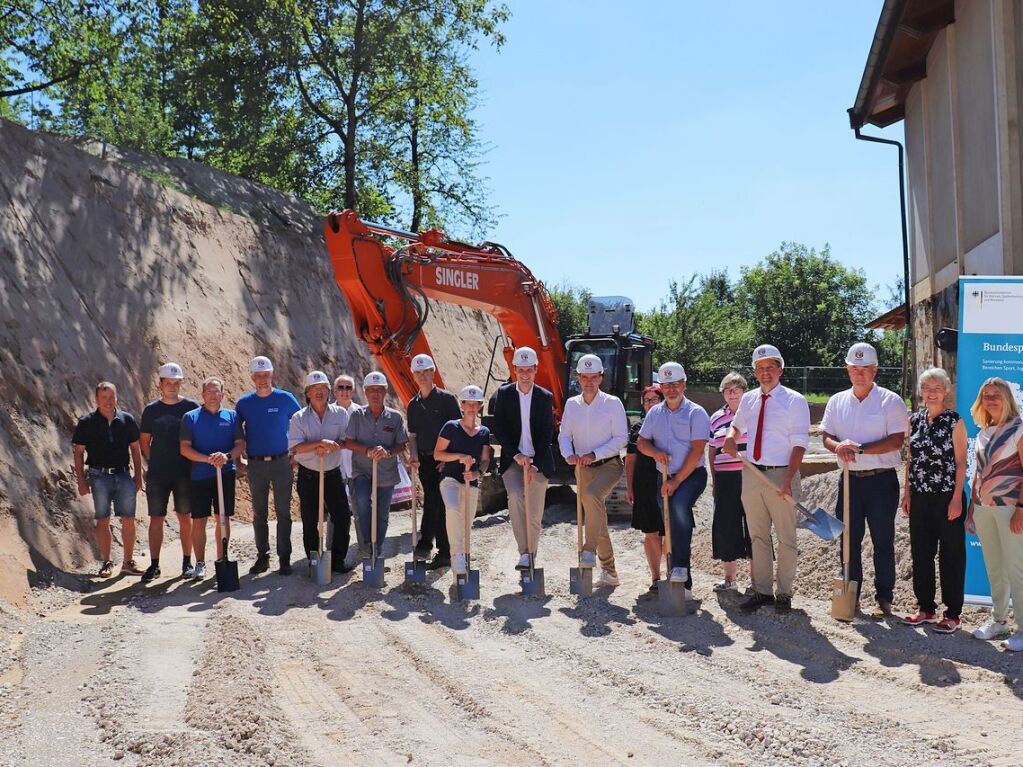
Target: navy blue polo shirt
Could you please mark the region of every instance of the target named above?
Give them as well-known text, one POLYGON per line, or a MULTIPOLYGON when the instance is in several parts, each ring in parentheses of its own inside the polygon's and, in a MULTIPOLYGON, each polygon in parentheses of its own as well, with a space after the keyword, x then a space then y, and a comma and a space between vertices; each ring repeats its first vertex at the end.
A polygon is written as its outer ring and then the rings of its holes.
POLYGON ((79 419, 72 436, 72 444, 85 446, 85 462, 89 467, 108 469, 126 469, 129 465, 129 445, 138 441, 140 437, 139 429, 133 415, 117 408, 110 422, 97 409, 89 414, 79 419))
POLYGON ((260 398, 254 391, 241 396, 236 405, 236 411, 243 427, 246 443, 246 453, 250 456, 274 456, 288 452, 288 433, 290 418, 302 408, 293 394, 284 390, 274 388, 270 394, 260 398))
MULTIPOLYGON (((191 447, 200 453, 208 455, 217 452, 229 453, 234 447, 236 441, 242 436, 239 416, 235 411, 222 408, 215 414, 204 407, 200 407, 185 414, 181 420, 180 431, 180 440, 191 442, 191 447)), ((193 480, 209 479, 216 477, 216 468, 210 464, 193 462, 191 476, 193 480)), ((229 461, 223 468, 223 472, 235 472, 234 461, 229 461)))

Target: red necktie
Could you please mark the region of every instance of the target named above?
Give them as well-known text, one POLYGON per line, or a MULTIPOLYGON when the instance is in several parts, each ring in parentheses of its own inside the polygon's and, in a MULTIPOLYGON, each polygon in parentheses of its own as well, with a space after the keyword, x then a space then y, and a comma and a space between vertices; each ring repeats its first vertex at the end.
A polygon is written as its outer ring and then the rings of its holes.
POLYGON ((754 442, 753 455, 754 462, 759 462, 761 455, 765 411, 766 409, 766 403, 770 395, 762 392, 761 397, 761 407, 758 418, 757 430, 754 442))

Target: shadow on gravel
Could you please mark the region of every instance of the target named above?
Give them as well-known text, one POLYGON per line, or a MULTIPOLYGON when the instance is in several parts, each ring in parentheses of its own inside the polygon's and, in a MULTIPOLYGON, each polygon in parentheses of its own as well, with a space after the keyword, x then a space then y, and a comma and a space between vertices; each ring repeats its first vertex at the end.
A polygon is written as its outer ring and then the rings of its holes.
POLYGON ((531 628, 531 621, 549 616, 552 612, 547 605, 553 598, 549 595, 543 598, 535 597, 525 597, 518 593, 501 595, 494 600, 494 608, 483 610, 483 617, 487 620, 505 618, 501 631, 505 633, 515 635, 523 633, 531 628))
POLYGON ((685 617, 673 618, 662 617, 659 613, 657 599, 642 598, 637 600, 633 610, 638 618, 649 625, 649 630, 679 645, 679 651, 686 653, 693 652, 705 656, 711 656, 715 647, 724 647, 734 644, 734 640, 727 635, 723 628, 708 611, 702 610, 702 600, 695 600, 688 603, 689 614, 685 617))
POLYGON ((859 617, 851 626, 867 640, 863 650, 878 660, 883 666, 894 668, 906 665, 918 665, 921 684, 937 687, 952 687, 963 681, 956 664, 975 666, 1002 675, 1004 685, 1019 699, 1023 700, 1023 672, 1015 654, 1000 651, 995 643, 978 640, 963 630, 950 635, 943 635, 903 625, 897 618, 893 617, 880 621, 859 617))
POLYGON ((576 606, 559 608, 560 612, 570 618, 581 622, 579 631, 582 636, 593 637, 599 637, 606 636, 612 633, 613 628, 612 624, 627 626, 635 625, 636 621, 628 609, 609 603, 607 599, 611 592, 604 588, 587 598, 579 598, 576 606))
POLYGON ((826 683, 836 680, 844 670, 848 669, 859 660, 841 652, 822 634, 813 626, 810 617, 802 610, 794 609, 787 614, 780 614, 769 606, 752 613, 740 610, 734 601, 719 596, 719 603, 732 623, 752 633, 754 641, 751 651, 757 652, 765 650, 780 658, 802 667, 800 674, 803 679, 816 683, 826 683))

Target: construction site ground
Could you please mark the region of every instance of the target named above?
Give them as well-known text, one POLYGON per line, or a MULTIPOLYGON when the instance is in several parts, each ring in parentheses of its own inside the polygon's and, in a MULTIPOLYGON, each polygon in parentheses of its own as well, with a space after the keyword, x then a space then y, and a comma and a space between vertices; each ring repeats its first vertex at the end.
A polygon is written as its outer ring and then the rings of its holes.
MULTIPOLYGON (((177 578, 177 542, 165 543, 163 579, 143 586, 137 578, 94 579, 86 595, 55 586, 33 589, 33 613, 4 609, 0 672, 0 765, 320 765, 574 764, 793 765, 1018 765, 1023 688, 1020 658, 963 633, 948 637, 862 616, 849 625, 830 619, 827 585, 834 571, 831 548, 801 531, 800 587, 792 614, 739 612, 737 594, 712 591, 718 575, 709 555, 708 496, 700 504, 701 529, 695 541, 695 600, 687 617, 661 619, 655 602, 639 598, 649 586, 639 533, 619 516, 612 532, 622 584, 584 599, 568 594, 568 569, 575 564, 574 505, 548 507, 539 563, 546 569, 547 597, 523 598, 513 568, 517 554, 506 512, 476 519, 472 540, 483 589, 479 603, 452 602, 449 572, 431 573, 426 587, 405 588, 402 569, 410 543, 410 515, 395 511, 385 551, 391 568, 383 591, 365 588, 357 571, 320 588, 306 576, 306 560, 298 560, 293 576, 246 575, 254 553, 251 526, 239 521, 232 549, 243 573, 241 591, 218 595, 213 578, 199 583, 177 578)), ((834 473, 807 481, 817 496, 828 495, 834 473)), ((976 608, 966 616, 974 625, 984 617, 976 608)))

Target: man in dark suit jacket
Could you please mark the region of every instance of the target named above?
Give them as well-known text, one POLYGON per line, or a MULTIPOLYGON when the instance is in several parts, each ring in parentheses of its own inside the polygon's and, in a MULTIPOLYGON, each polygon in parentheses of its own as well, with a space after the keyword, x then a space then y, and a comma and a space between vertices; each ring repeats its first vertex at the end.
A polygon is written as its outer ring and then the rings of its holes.
POLYGON ((513 358, 516 382, 501 386, 494 401, 494 434, 501 448, 499 469, 508 495, 509 513, 520 556, 516 569, 529 569, 531 553, 535 561, 542 524, 545 496, 549 479, 554 473, 552 446, 553 434, 553 396, 551 392, 533 383, 537 368, 537 353, 527 346, 515 350, 513 358), (529 493, 529 517, 527 526, 525 492, 529 493), (525 472, 529 472, 527 482, 525 472))

